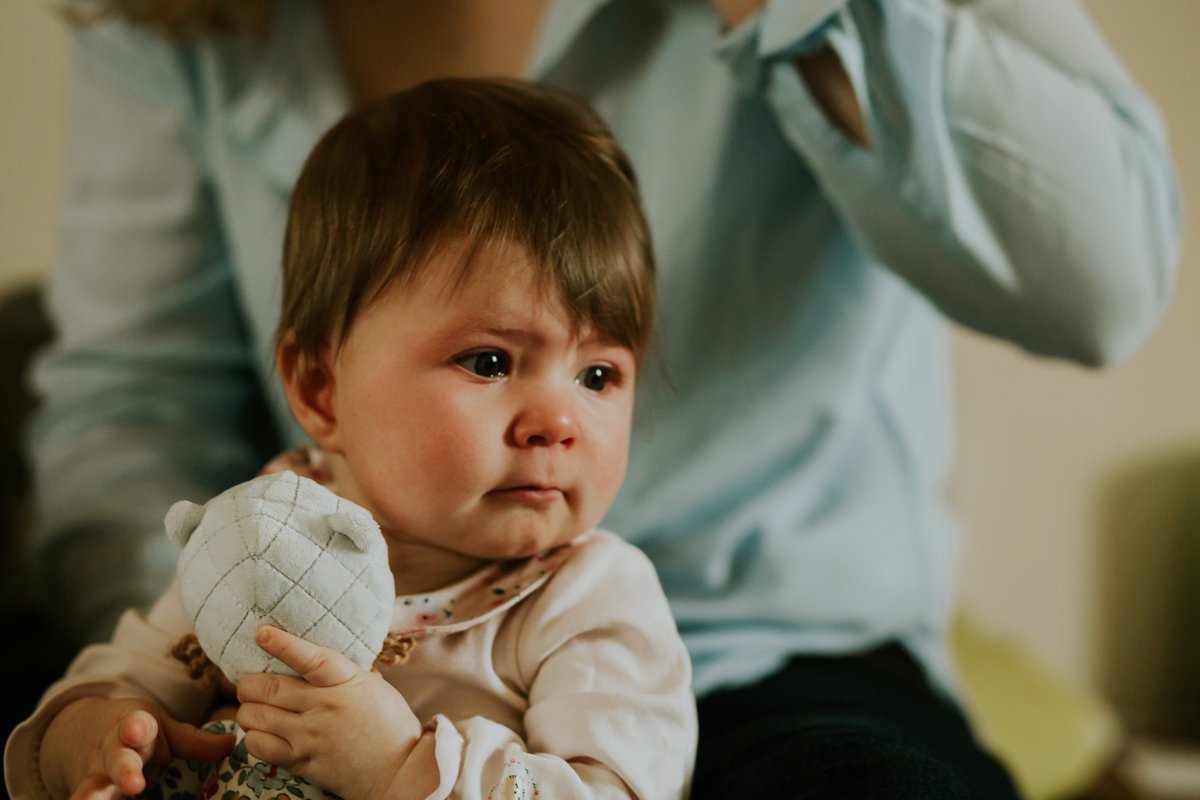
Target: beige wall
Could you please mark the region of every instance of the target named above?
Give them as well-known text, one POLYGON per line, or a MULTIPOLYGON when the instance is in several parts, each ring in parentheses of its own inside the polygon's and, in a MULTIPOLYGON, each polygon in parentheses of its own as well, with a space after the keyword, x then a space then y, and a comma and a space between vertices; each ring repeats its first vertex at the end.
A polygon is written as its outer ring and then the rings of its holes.
MULTIPOLYGON (((1167 720, 1173 692, 1182 684, 1171 668, 1184 641, 1177 605, 1182 476, 1200 461, 1200 256, 1196 215, 1191 215, 1175 300, 1164 322, 1144 349, 1117 369, 1102 374, 1030 359, 1009 347, 963 333, 955 340, 960 372, 961 453, 951 495, 967 529, 962 588, 963 603, 977 619, 1024 642, 1059 675, 1105 690, 1131 717, 1167 720)), ((7 3, 0 34, 0 174, 0 238, 5 250, 0 266, 0 286, 42 272, 53 259, 53 206, 58 186, 64 72, 62 34, 43 1, 7 3)), ((1088 3, 1133 71, 1163 107, 1188 196, 1200 187, 1200 113, 1200 49, 1193 38, 1200 27, 1200 2, 1185 0, 1092 0, 1088 3)), ((1192 556, 1200 574, 1200 553, 1192 556)))
POLYGON ((978 618, 1026 643, 1058 674, 1103 690, 1136 725, 1175 726, 1179 698, 1188 691, 1194 703, 1200 680, 1180 673, 1184 651, 1200 644, 1200 594, 1191 594, 1194 611, 1187 616, 1184 571, 1190 558, 1192 580, 1200 582, 1200 519, 1193 505, 1200 496, 1200 226, 1200 209, 1193 207, 1200 188, 1200 52, 1194 34, 1200 30, 1200 2, 1189 0, 1090 0, 1087 4, 1143 87, 1156 97, 1167 121, 1189 213, 1175 297, 1162 323, 1142 350, 1117 368, 1099 373, 1029 358, 1008 347, 963 332, 956 341, 960 396, 960 450, 952 497, 968 530, 961 590, 964 605, 978 618))
POLYGON ((41 274, 53 258, 53 209, 58 188, 65 80, 64 37, 59 23, 49 10, 51 0, 21 0, 5 3, 0 26, 0 136, 0 226, 0 242, 4 248, 0 258, 0 287, 41 274))

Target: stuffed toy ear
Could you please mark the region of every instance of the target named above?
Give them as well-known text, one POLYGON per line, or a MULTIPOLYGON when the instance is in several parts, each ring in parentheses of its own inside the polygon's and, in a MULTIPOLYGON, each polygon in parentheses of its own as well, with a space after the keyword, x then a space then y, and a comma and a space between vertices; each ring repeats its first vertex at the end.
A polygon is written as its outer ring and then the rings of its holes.
POLYGON ((382 542, 382 535, 373 518, 366 511, 339 511, 327 515, 326 520, 331 529, 345 536, 362 552, 366 553, 373 552, 382 542))
POLYGON ((168 538, 182 549, 186 545, 192 534, 199 525, 205 512, 205 507, 186 500, 182 500, 172 504, 165 517, 164 524, 168 538))

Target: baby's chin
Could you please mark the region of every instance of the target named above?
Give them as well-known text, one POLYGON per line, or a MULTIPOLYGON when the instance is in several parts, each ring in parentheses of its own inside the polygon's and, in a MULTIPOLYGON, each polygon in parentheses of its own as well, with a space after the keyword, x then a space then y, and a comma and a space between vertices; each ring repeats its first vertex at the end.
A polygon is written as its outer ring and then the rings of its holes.
POLYGON ((390 548, 400 548, 406 551, 412 548, 439 550, 457 557, 490 561, 504 561, 531 558, 572 541, 587 530, 576 525, 568 527, 548 527, 536 524, 509 524, 497 526, 495 530, 486 531, 475 525, 469 533, 459 530, 411 532, 381 520, 381 528, 390 548))
POLYGON ((552 530, 538 529, 534 526, 532 530, 512 532, 488 543, 487 551, 491 554, 483 557, 499 560, 510 560, 530 558, 568 543, 576 538, 586 530, 573 526, 569 528, 557 528, 552 530))

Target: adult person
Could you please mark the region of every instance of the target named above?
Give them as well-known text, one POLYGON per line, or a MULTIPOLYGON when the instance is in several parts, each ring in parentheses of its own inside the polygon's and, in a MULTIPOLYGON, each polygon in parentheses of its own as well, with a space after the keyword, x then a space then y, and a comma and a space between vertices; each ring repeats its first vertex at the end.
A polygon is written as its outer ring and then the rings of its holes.
MULTIPOLYGON (((1168 296, 1178 237, 1178 201, 1164 135, 1155 111, 1112 54, 1078 2, 901 0, 461 0, 443 3, 299 0, 274 5, 262 35, 204 36, 195 24, 214 3, 130 5, 149 22, 173 19, 194 37, 175 44, 150 27, 109 18, 73 31, 70 155, 61 253, 49 293, 60 336, 35 375, 46 402, 33 436, 43 525, 35 554, 60 616, 79 637, 103 638, 122 607, 150 602, 173 571, 174 552, 161 533, 161 514, 174 499, 205 496, 254 473, 274 448, 299 442, 269 366, 280 236, 288 193, 308 147, 350 106, 439 75, 517 74, 567 89, 596 107, 628 151, 640 179, 660 265, 659 373, 646 370, 627 481, 606 523, 643 548, 656 564, 693 660, 702 723, 694 796, 1012 796, 1005 775, 979 748, 951 702, 954 675, 943 646, 954 562, 954 527, 940 497, 952 444, 944 317, 1036 352, 1098 366, 1126 356, 1151 329, 1168 296)), ((247 3, 217 6, 218 12, 246 19, 247 3)))

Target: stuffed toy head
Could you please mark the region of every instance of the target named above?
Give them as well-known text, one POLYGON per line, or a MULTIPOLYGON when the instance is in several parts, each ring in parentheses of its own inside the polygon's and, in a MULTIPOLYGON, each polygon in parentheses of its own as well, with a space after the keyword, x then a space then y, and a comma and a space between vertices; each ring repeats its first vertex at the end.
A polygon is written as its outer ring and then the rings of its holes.
POLYGON ((183 607, 203 653, 234 683, 248 672, 296 673, 258 648, 253 638, 260 625, 269 624, 340 653, 367 670, 380 653, 394 612, 394 581, 388 565, 386 542, 370 513, 309 479, 288 471, 263 475, 225 491, 202 506, 186 501, 177 502, 164 519, 168 537, 182 549, 177 568, 183 607))

